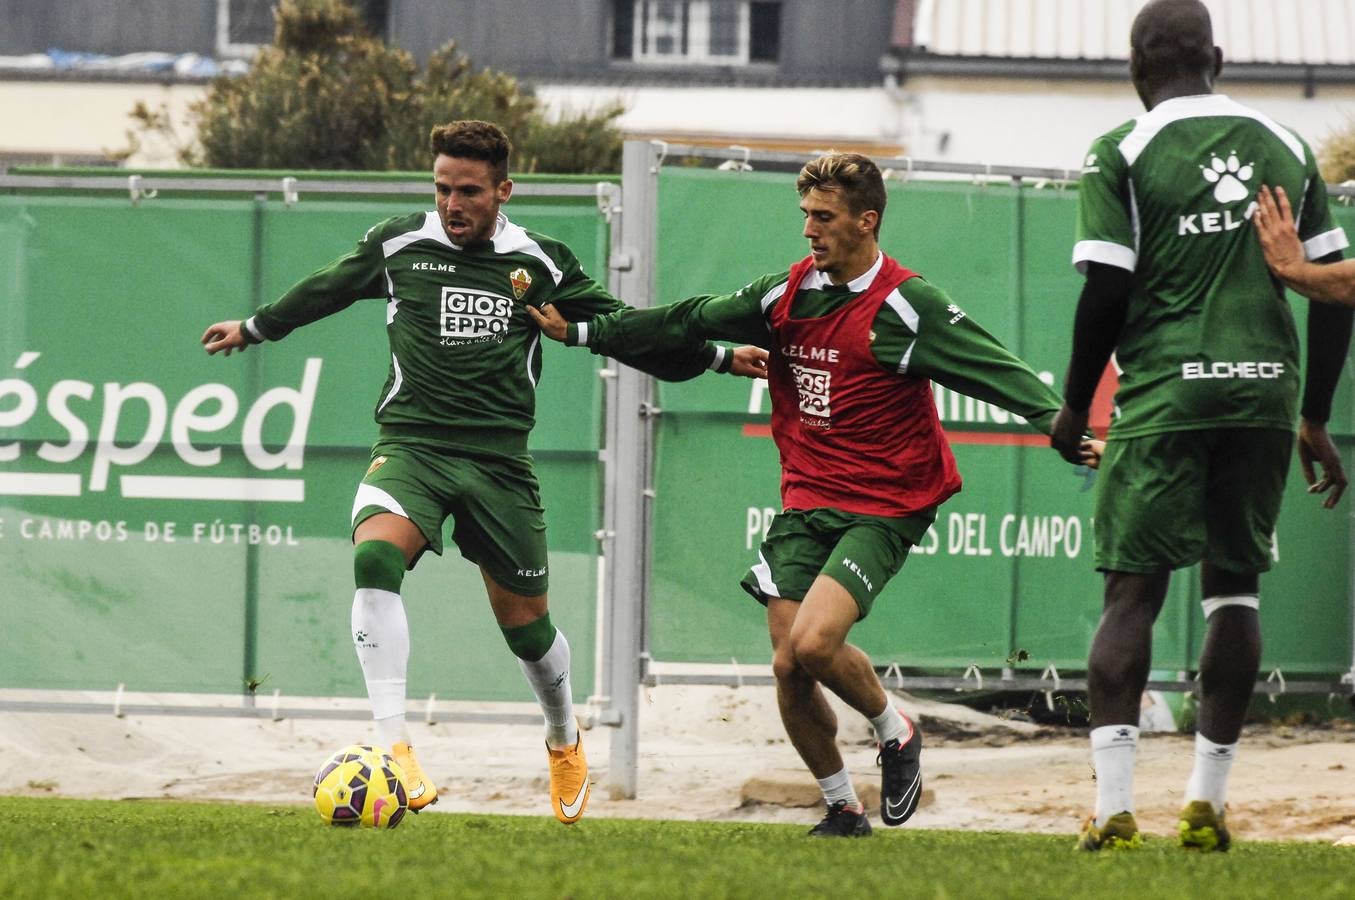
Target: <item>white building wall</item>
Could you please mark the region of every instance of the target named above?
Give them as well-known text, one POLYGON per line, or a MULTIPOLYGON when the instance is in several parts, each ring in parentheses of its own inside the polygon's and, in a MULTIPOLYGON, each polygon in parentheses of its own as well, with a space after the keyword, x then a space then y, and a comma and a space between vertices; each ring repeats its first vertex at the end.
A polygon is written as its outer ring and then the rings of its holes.
MULTIPOLYGON (((1145 111, 1129 82, 1064 83, 934 80, 910 82, 905 128, 910 154, 920 158, 1058 168, 1079 168, 1083 154, 1096 137, 1145 111)), ((1297 131, 1317 149, 1336 130, 1355 123, 1355 88, 1323 88, 1319 97, 1305 100, 1295 86, 1227 85, 1219 84, 1219 90, 1297 131)))
MULTIPOLYGON (((896 91, 883 88, 832 89, 628 88, 542 85, 537 94, 554 109, 595 109, 619 99, 628 109, 618 122, 627 135, 712 144, 782 145, 807 150, 825 147, 870 147, 876 154, 912 156, 917 159, 1055 168, 1079 168, 1082 155, 1095 137, 1144 111, 1127 78, 1122 82, 1063 82, 1003 79, 917 78, 896 91)), ((1297 86, 1228 85, 1225 81, 1220 90, 1294 129, 1317 148, 1331 132, 1355 121, 1355 87, 1322 87, 1317 98, 1305 100, 1297 86)))
MULTIPOLYGON (((872 88, 820 89, 541 86, 537 93, 551 109, 592 110, 619 99, 628 109, 619 121, 626 135, 721 146, 735 144, 803 150, 857 149, 879 156, 911 156, 917 159, 1075 169, 1093 138, 1143 111, 1128 82, 1056 82, 995 79, 916 78, 901 89, 872 88)), ((70 158, 95 157, 128 147, 129 113, 139 100, 153 107, 165 102, 176 125, 185 121, 188 105, 203 95, 203 86, 185 85, 0 81, 0 153, 70 158)), ((1355 87, 1322 87, 1317 98, 1304 100, 1296 86, 1226 85, 1220 89, 1296 130, 1317 148, 1334 131, 1355 122, 1355 87)), ((176 167, 173 146, 151 140, 127 164, 142 167, 176 167)))
MULTIPOLYGON (((134 129, 130 113, 139 101, 154 109, 165 103, 176 126, 185 120, 189 104, 203 95, 206 88, 200 85, 168 85, 152 83, 88 83, 0 80, 0 157, 11 155, 42 157, 47 162, 66 162, 93 159, 117 153, 129 147, 128 131, 134 129)), ((150 138, 139 152, 128 159, 127 164, 134 167, 177 167, 174 148, 159 140, 150 138)))

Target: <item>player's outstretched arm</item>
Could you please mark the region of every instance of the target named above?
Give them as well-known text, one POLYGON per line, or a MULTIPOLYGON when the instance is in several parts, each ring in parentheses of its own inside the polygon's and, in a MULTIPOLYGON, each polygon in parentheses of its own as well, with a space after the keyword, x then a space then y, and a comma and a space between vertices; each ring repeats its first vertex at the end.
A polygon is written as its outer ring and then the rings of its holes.
POLYGON ((228 357, 233 350, 245 351, 249 344, 244 334, 241 320, 228 320, 210 325, 201 337, 201 342, 210 356, 222 351, 228 357))
POLYGON ((1338 450, 1328 432, 1325 424, 1313 422, 1305 418, 1301 420, 1298 435, 1298 452, 1301 468, 1310 494, 1328 494, 1323 503, 1323 507, 1329 509, 1334 508, 1343 496, 1348 482, 1338 450), (1318 480, 1314 466, 1315 461, 1321 469, 1322 477, 1318 480))
POLYGON ((1263 185, 1257 194, 1257 208, 1253 216, 1253 225, 1267 263, 1276 276, 1288 287, 1315 301, 1355 306, 1355 259, 1323 265, 1308 260, 1297 232, 1290 202, 1282 186, 1273 190, 1263 185))
MULTIPOLYGON (((768 353, 765 349, 751 345, 736 347, 731 354, 730 374, 743 377, 766 378, 768 353)), ((539 308, 531 306, 527 307, 528 314, 546 337, 559 342, 565 342, 568 334, 568 322, 552 304, 547 304, 539 308)))

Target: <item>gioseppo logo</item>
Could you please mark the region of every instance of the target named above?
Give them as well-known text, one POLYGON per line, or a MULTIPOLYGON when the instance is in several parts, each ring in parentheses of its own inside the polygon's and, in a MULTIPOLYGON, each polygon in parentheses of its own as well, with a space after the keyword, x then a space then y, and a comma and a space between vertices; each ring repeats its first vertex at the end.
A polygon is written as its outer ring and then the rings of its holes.
MULTIPOLYGON (((202 446, 236 422, 241 412, 241 400, 229 386, 213 382, 193 387, 173 404, 159 386, 142 380, 128 384, 61 379, 52 384, 41 403, 38 388, 21 376, 0 379, 0 429, 24 429, 30 434, 52 434, 40 426, 39 407, 64 433, 64 439, 46 439, 29 450, 13 431, 0 442, 0 463, 20 463, 28 452, 49 464, 66 465, 89 457, 88 491, 106 492, 114 467, 132 468, 146 461, 167 436, 177 458, 194 469, 210 469, 221 463, 222 446, 202 446), (120 419, 135 410, 134 422, 145 421, 143 433, 129 445, 118 444, 120 419), (87 421, 96 414, 99 418, 93 431, 87 421)), ((322 365, 320 358, 307 359, 299 388, 276 386, 262 392, 244 412, 239 442, 246 461, 258 472, 302 469, 306 438, 322 365), (265 420, 273 413, 283 414, 292 412, 291 432, 281 449, 265 448, 262 437, 265 420)), ((297 502, 304 501, 304 479, 221 477, 205 475, 140 475, 125 472, 117 480, 122 497, 171 499, 242 500, 297 502)), ((7 466, 0 470, 0 495, 81 496, 83 475, 72 472, 26 472, 7 466)), ((26 374, 43 354, 31 351, 21 353, 13 369, 26 374)))
POLYGON ((817 369, 792 363, 790 368, 798 390, 800 411, 802 415, 801 422, 826 428, 831 415, 830 400, 831 372, 825 370, 817 369), (814 416, 817 420, 807 420, 802 418, 806 416, 814 416))
POLYGON ((507 332, 514 302, 508 297, 476 289, 442 287, 440 307, 440 335, 445 346, 502 339, 507 332))

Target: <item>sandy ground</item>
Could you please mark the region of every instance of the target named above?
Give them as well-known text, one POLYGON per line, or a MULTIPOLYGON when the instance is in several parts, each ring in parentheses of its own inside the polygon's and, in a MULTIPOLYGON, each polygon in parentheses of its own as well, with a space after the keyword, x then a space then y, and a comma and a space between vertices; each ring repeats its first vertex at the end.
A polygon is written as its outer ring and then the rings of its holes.
MULTIPOLYGON (((361 721, 148 715, 115 716, 109 713, 0 712, 0 794, 105 798, 171 798, 308 804, 312 772, 334 749, 372 738, 370 727, 361 721)), ((611 731, 601 727, 584 737, 596 783, 588 816, 814 823, 820 815, 817 790, 781 731, 772 688, 664 687, 646 689, 643 699, 637 798, 614 798, 606 788, 611 731)), ((925 737, 923 806, 907 827, 1073 833, 1092 806, 1094 790, 1085 738, 1070 729, 1045 728, 902 695, 898 704, 921 723, 925 737)), ((1355 728, 1341 722, 1321 727, 1250 726, 1232 775, 1229 818, 1237 840, 1291 839, 1333 841, 1355 833, 1355 728)), ((544 754, 539 733, 532 726, 415 722, 410 729, 421 760, 443 794, 433 811, 548 815, 544 754)), ((1140 826, 1151 834, 1171 833, 1191 764, 1192 744, 1188 735, 1154 734, 1143 737, 1135 782, 1140 826)), ((846 711, 841 714, 843 751, 864 800, 878 803, 878 773, 869 723, 846 711)))

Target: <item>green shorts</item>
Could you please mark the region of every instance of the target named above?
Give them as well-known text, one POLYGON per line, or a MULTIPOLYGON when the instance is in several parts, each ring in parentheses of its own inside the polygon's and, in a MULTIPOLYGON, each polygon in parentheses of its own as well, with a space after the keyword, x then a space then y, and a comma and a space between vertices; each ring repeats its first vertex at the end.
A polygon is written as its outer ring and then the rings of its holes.
POLYGON ((802 601, 820 573, 834 579, 852 595, 860 610, 859 618, 866 617, 883 586, 901 569, 912 546, 918 543, 936 518, 935 507, 910 517, 892 518, 850 513, 828 508, 808 510, 788 510, 776 515, 759 550, 759 561, 743 578, 740 585, 764 606, 773 597, 802 601))
POLYGON ((1294 442, 1292 433, 1275 429, 1222 428, 1174 432, 1108 441, 1097 479, 1094 528, 1095 562, 1098 569, 1144 574, 1187 566, 1203 560, 1220 569, 1241 574, 1262 573, 1271 567, 1272 541, 1294 442))
POLYGON ((443 554, 442 525, 449 515, 453 520, 452 538, 464 558, 480 566, 505 589, 529 597, 547 592, 547 549, 543 507, 530 456, 502 457, 448 453, 447 449, 398 438, 381 438, 373 448, 371 465, 359 486, 353 505, 352 529, 374 514, 391 511, 408 519, 419 528, 433 553, 443 554))

